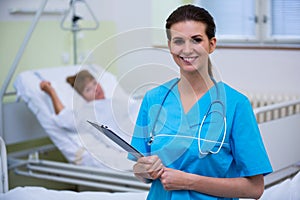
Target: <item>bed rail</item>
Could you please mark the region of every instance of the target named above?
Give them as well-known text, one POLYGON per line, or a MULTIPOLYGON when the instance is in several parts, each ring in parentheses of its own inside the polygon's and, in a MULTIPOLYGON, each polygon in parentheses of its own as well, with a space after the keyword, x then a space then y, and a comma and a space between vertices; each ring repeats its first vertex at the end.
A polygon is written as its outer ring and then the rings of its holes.
POLYGON ((260 117, 260 115, 270 115, 259 123, 266 121, 273 120, 279 118, 283 118, 283 117, 295 114, 300 113, 300 99, 294 99, 296 100, 291 100, 272 104, 265 106, 254 108, 254 112, 258 120, 260 117))
POLYGON ((300 103, 300 99, 287 101, 253 109, 256 117, 262 119, 262 117, 267 118, 267 120, 262 120, 259 126, 263 140, 273 168, 274 172, 266 176, 265 177, 265 183, 266 187, 271 186, 284 179, 291 176, 300 170, 300 156, 299 152, 300 130, 300 114, 299 109, 300 103), (278 113, 285 113, 279 116, 278 113))
POLYGON ((14 164, 14 172, 19 175, 27 176, 42 179, 55 181, 96 188, 107 191, 114 192, 132 192, 145 191, 149 190, 150 186, 151 185, 143 183, 136 179, 132 172, 124 172, 113 170, 102 169, 98 169, 93 167, 81 166, 71 164, 52 161, 42 160, 38 159, 37 154, 30 156, 30 159, 26 160, 10 158, 10 162, 14 164))
POLYGON ((0 165, 1 178, 0 185, 0 194, 8 191, 8 179, 7 162, 7 158, 6 147, 4 142, 2 138, 0 136, 0 156, 1 154, 0 165))

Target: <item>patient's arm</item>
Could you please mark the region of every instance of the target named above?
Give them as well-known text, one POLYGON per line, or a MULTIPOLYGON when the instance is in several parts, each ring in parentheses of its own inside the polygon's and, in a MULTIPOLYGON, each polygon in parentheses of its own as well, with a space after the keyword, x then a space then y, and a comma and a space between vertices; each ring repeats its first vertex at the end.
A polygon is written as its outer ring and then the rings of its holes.
POLYGON ((42 81, 40 84, 40 88, 49 95, 52 101, 54 108, 56 114, 59 114, 64 108, 64 106, 58 96, 54 88, 52 87, 50 82, 46 81, 42 81))

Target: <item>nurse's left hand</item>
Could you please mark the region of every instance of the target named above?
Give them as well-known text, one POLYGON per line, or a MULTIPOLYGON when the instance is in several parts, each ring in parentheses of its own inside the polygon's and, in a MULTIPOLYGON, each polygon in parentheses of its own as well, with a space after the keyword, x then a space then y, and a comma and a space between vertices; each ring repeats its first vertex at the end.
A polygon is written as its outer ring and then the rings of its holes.
POLYGON ((141 178, 149 179, 150 180, 154 180, 160 177, 160 176, 163 171, 164 166, 163 165, 161 161, 157 155, 152 155, 154 156, 150 156, 139 158, 137 162, 133 167, 134 174, 140 179, 141 178))
POLYGON ((164 168, 164 170, 161 176, 160 177, 161 182, 165 190, 188 190, 189 188, 189 186, 188 173, 181 171, 169 168, 164 168))

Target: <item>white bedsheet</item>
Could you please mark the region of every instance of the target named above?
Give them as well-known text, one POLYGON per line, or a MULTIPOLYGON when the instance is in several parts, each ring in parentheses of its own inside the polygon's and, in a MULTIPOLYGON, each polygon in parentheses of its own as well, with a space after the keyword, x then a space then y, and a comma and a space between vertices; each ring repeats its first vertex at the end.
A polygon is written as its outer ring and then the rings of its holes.
POLYGON ((0 194, 0 199, 3 200, 42 200, 40 199, 47 200, 97 200, 95 199, 102 200, 139 200, 146 199, 147 192, 119 192, 115 193, 101 192, 82 192, 64 191, 52 190, 46 189, 42 187, 17 187, 4 194, 0 194))
POLYGON ((284 180, 284 181, 269 188, 265 191, 261 199, 262 200, 300 200, 300 172, 299 172, 292 178, 291 178, 284 180))
POLYGON ((131 161, 126 159, 127 154, 105 138, 100 135, 95 129, 85 121, 90 120, 99 122, 108 126, 129 141, 130 139, 140 102, 130 98, 118 84, 116 77, 112 74, 103 70, 98 66, 90 65, 88 66, 68 66, 26 71, 19 74, 14 83, 18 96, 22 98, 27 104, 29 108, 36 116, 39 122, 53 142, 68 160, 69 162, 81 165, 90 166, 112 167, 115 168, 128 170, 132 165, 131 161), (66 77, 74 74, 84 68, 90 71, 102 86, 106 96, 106 100, 99 100, 88 103, 83 100, 66 81, 66 77), (64 119, 59 119, 54 113, 52 103, 48 95, 39 89, 40 77, 51 82, 52 86, 56 89, 58 95, 67 109, 74 110, 73 120, 76 128, 72 130, 57 126, 57 123, 64 123, 64 119))
MULTIPOLYGON (((60 200, 92 200, 96 199, 107 200, 105 199, 114 200, 139 200, 146 199, 148 192, 118 192, 114 193, 102 192, 81 192, 65 191, 51 190, 40 187, 17 187, 3 194, 0 194, 0 200, 41 200, 39 199, 47 200, 53 200, 51 199, 60 200)), ((300 200, 300 172, 293 177, 294 178, 284 180, 284 181, 265 190, 263 195, 259 200, 300 200)))

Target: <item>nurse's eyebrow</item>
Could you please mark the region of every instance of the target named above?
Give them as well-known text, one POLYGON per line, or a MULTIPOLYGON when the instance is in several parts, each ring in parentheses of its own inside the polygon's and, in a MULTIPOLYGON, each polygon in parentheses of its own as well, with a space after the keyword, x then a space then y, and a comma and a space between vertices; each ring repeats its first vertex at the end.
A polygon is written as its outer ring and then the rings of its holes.
MULTIPOLYGON (((199 35, 195 35, 190 38, 192 39, 196 39, 200 37, 200 38, 204 37, 200 34, 199 35)), ((185 36, 180 37, 182 36, 177 36, 171 39, 174 40, 183 39, 184 37, 185 36)))
POLYGON ((184 37, 177 36, 175 37, 171 38, 173 39, 182 39, 184 37))
POLYGON ((200 34, 199 35, 195 35, 191 37, 193 39, 198 38, 203 36, 200 34))

